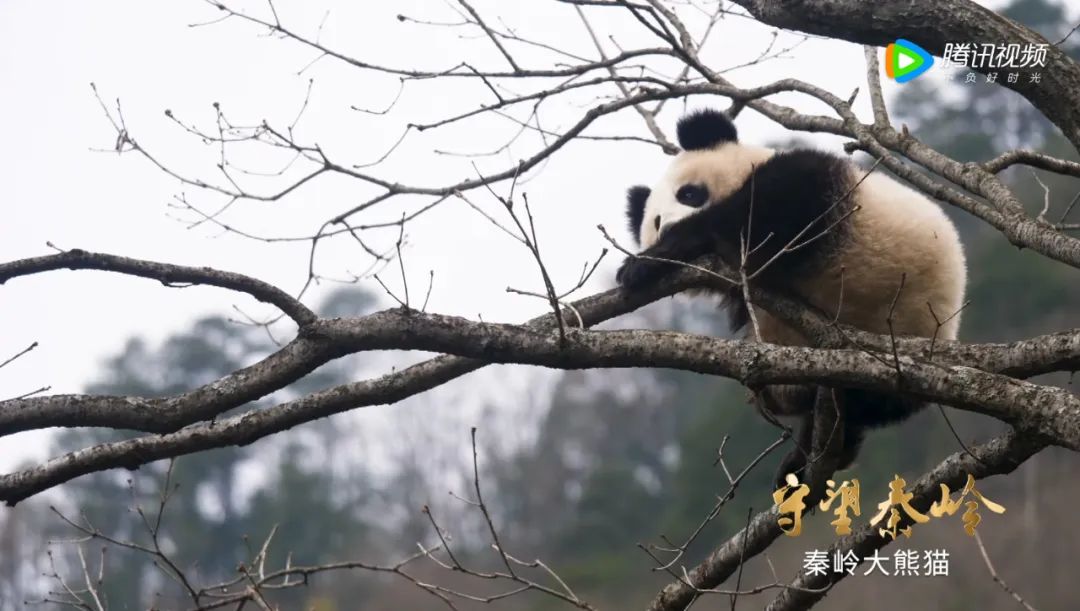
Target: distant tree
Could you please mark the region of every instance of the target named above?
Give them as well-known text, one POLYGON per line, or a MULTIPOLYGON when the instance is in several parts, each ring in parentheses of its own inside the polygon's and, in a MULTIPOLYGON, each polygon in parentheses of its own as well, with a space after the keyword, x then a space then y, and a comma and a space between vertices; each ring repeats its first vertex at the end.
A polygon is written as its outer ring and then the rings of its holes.
MULTIPOLYGON (((308 449, 295 440, 277 451, 263 482, 245 481, 244 473, 253 473, 253 463, 266 463, 274 455, 245 448, 224 448, 184 457, 171 466, 158 462, 135 471, 98 473, 75 482, 67 490, 61 511, 67 518, 113 539, 154 547, 146 520, 156 521, 161 494, 169 495, 158 538, 169 559, 194 585, 227 582, 237 577, 237 565, 250 559, 273 531, 269 560, 280 566, 288 559, 308 565, 331 560, 365 540, 368 530, 362 518, 363 502, 348 492, 370 484, 363 469, 351 468, 349 482, 337 482, 334 470, 305 460, 308 449)), ((129 340, 122 353, 107 361, 102 381, 87 388, 90 393, 163 397, 190 390, 256 361, 272 351, 273 344, 262 330, 214 316, 197 321, 190 330, 167 337, 156 349, 140 338, 129 340)), ((121 548, 108 555, 108 577, 101 592, 115 608, 137 608, 157 604, 182 604, 188 595, 164 573, 174 571, 144 554, 121 548)), ((104 429, 66 429, 55 438, 56 453, 131 437, 123 432, 104 429)), ((348 289, 332 292, 323 305, 329 315, 347 315, 368 311, 374 302, 369 293, 348 289)), ((346 362, 319 369, 283 391, 304 394, 344 382, 348 376, 346 362)), ((41 524, 46 537, 60 541, 80 534, 58 518, 41 524)), ((334 426, 323 422, 309 429, 321 449, 332 449, 338 436, 334 426)), ((272 597, 289 608, 298 607, 309 593, 293 589, 272 597)), ((54 553, 67 555, 62 561, 75 566, 73 551, 58 545, 54 553)))

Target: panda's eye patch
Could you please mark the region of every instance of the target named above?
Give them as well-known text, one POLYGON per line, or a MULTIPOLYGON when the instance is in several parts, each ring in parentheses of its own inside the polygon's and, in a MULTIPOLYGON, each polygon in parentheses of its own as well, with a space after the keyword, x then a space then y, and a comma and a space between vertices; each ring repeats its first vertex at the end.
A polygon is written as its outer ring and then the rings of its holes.
POLYGON ((654 228, 657 230, 661 229, 660 228, 661 222, 661 218, 659 215, 655 217, 654 222, 654 228))
POLYGON ((696 184, 686 184, 679 188, 676 194, 677 201, 684 205, 695 207, 699 207, 705 204, 708 200, 708 191, 705 186, 696 184))

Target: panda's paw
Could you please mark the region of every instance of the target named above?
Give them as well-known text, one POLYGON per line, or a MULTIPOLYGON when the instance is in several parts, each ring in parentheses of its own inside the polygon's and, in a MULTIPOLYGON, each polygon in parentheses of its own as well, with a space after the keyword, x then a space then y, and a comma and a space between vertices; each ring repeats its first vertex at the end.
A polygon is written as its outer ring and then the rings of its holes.
POLYGON ((805 476, 804 472, 807 462, 805 453, 797 448, 793 448, 784 458, 781 462, 774 476, 774 489, 779 489, 787 485, 786 478, 788 474, 794 474, 801 484, 805 476))
POLYGON ((669 265, 661 262, 637 257, 627 257, 619 268, 616 275, 616 280, 620 287, 627 289, 635 289, 646 285, 660 278, 669 265))

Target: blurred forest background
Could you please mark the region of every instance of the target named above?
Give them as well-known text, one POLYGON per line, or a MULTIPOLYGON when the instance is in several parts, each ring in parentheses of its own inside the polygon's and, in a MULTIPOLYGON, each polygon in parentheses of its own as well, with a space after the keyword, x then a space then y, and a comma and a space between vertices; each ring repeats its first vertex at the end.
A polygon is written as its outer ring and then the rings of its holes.
MULTIPOLYGON (((172 491, 159 538, 175 563, 201 584, 228 580, 276 526, 268 565, 313 564, 352 559, 387 565, 416 551, 416 544, 438 541, 423 507, 429 506, 467 563, 492 568, 496 562, 479 512, 447 493, 471 497, 472 470, 469 426, 478 426, 481 483, 507 551, 525 560, 541 557, 583 598, 604 609, 641 608, 671 577, 652 570, 654 563, 636 544, 684 539, 729 487, 715 460, 719 443, 728 434, 725 459, 739 470, 779 435, 746 404, 745 391, 731 381, 681 372, 625 371, 537 372, 535 385, 505 389, 480 412, 463 419, 457 406, 419 402, 394 412, 393 434, 374 437, 363 429, 368 412, 336 416, 247 447, 213 451, 178 459, 171 475, 172 491)), ((135 472, 107 472, 81 478, 48 498, 34 498, 0 515, 0 611, 23 608, 23 601, 39 599, 50 586, 48 549, 62 573, 78 574, 77 533, 48 507, 119 539, 146 543, 148 535, 135 505, 154 516, 167 465, 159 463, 135 472)), ((979 489, 1009 509, 1005 516, 987 515, 980 530, 1000 574, 1036 608, 1055 608, 1076 596, 1074 559, 1080 540, 1070 508, 1080 506, 1080 456, 1052 449, 1036 456, 1013 475, 986 480, 979 489)), ((946 207, 960 228, 969 254, 971 304, 963 315, 962 340, 1003 341, 1080 325, 1080 280, 1075 271, 1015 248, 991 227, 946 207)), ((980 83, 911 81, 889 105, 895 122, 903 122, 924 142, 962 161, 982 161, 1005 149, 1029 148, 1076 160, 1067 142, 1023 99, 979 76, 980 83)), ((264 356, 274 345, 265 331, 210 317, 156 345, 130 338, 87 393, 163 395, 185 391, 264 356)), ((823 605, 830 609, 879 609, 1012 609, 1016 604, 991 582, 975 545, 955 520, 931 523, 890 548, 947 549, 951 556, 950 577, 858 577, 844 581, 823 605), (880 596, 903 589, 904 597, 880 596)), ((912 479, 959 447, 939 409, 931 408, 899 429, 872 433, 857 464, 843 476, 861 480, 864 520, 895 473, 912 479)), ((276 594, 283 609, 428 609, 441 603, 402 580, 361 570, 315 576, 309 586, 276 594)), ((154 567, 154 557, 112 546, 106 555, 105 589, 111 610, 184 607, 180 587, 154 567)), ((684 561, 688 565, 743 526, 748 510, 768 507, 776 452, 754 471, 684 561)), ((677 297, 619 321, 619 326, 651 326, 725 335, 713 303, 677 297)), ((811 515, 801 537, 774 545, 769 556, 784 579, 800 567, 804 550, 826 547, 833 536, 825 518, 811 515)), ((1003 12, 1057 42, 1071 29, 1062 6, 1047 0, 1017 0, 1003 12)), ((388 365, 347 359, 320 369, 286 392, 300 394, 353 379, 362 368, 388 365)), ((324 315, 355 315, 386 307, 374 294, 348 287, 321 304, 324 315)), ((965 443, 989 437, 1003 427, 996 421, 946 408, 946 412, 965 443)), ((1040 172, 1058 216, 1080 192, 1080 181, 1040 172)), ((1009 181, 1037 215, 1045 192, 1028 168, 1010 170, 1009 181)), ((98 429, 57 434, 53 455, 108 440, 98 429)), ((419 564, 418 576, 479 594, 486 590, 435 566, 419 564)), ((525 597, 504 601, 505 609, 555 609, 558 600, 525 597)), ((772 581, 760 560, 743 577, 743 584, 772 581)), ((700 610, 728 606, 727 596, 699 601, 700 610)), ((742 596, 740 608, 760 608, 768 598, 742 596)), ((96 567, 102 541, 83 545, 96 567)), ((1063 44, 1080 58, 1080 35, 1063 44)))

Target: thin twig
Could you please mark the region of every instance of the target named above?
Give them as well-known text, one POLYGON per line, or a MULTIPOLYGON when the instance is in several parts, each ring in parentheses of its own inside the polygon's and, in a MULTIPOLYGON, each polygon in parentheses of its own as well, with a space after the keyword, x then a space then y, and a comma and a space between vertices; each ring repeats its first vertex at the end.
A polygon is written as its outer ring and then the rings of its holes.
POLYGON ((978 532, 974 530, 973 535, 985 564, 994 582, 998 584, 1002 589, 1028 611, 1037 611, 1033 606, 1028 603, 999 576, 994 567, 978 532))

